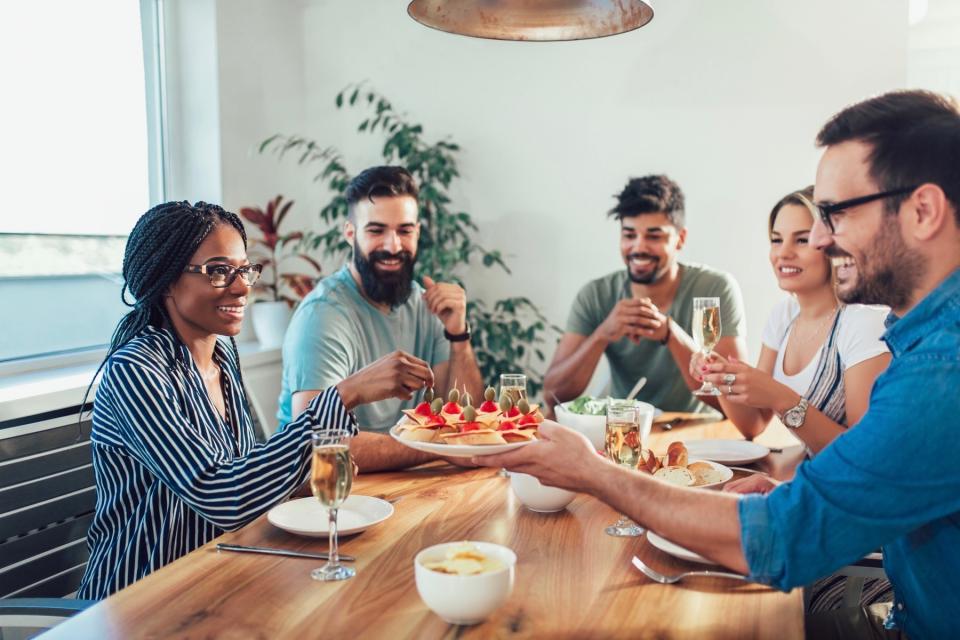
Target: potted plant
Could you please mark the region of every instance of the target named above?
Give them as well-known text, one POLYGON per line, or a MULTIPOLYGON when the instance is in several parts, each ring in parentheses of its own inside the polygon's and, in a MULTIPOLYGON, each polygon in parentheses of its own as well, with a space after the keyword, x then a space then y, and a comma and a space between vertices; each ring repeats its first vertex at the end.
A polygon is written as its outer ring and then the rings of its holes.
POLYGON ((275 348, 281 345, 286 327, 291 317, 293 308, 303 297, 313 289, 322 270, 320 264, 307 254, 298 251, 305 234, 299 231, 284 234, 280 233, 280 226, 292 207, 293 201, 283 202, 283 196, 278 195, 267 203, 265 210, 258 207, 242 207, 239 214, 259 230, 263 238, 250 238, 250 260, 263 264, 263 273, 253 290, 254 303, 251 309, 253 325, 258 340, 263 348, 275 348), (312 273, 292 272, 285 269, 295 264, 307 268, 312 273))

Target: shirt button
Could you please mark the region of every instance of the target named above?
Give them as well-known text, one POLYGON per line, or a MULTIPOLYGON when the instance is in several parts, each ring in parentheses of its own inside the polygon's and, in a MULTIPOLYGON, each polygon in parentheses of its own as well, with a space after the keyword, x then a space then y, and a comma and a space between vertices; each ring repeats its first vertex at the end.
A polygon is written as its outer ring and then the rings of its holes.
POLYGON ((903 604, 898 602, 896 605, 896 607, 898 611, 902 611, 904 609, 904 605, 903 604))

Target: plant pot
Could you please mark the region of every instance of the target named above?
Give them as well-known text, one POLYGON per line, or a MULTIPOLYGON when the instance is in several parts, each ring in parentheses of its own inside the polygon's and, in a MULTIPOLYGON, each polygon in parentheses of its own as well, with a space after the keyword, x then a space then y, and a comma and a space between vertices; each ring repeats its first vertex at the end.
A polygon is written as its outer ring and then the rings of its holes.
POLYGON ((253 303, 251 311, 254 331, 262 348, 268 349, 279 348, 282 344, 285 331, 292 316, 292 311, 285 301, 271 301, 253 303))

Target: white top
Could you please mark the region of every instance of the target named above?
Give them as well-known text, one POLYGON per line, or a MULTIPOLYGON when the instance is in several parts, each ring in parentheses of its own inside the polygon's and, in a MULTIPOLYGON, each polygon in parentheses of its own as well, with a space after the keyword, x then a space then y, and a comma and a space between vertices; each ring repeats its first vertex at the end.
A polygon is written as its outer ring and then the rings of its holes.
MULTIPOLYGON (((847 305, 838 329, 837 346, 844 370, 871 358, 889 351, 885 343, 880 339, 885 331, 884 320, 890 311, 887 306, 847 305)), ((774 379, 786 385, 799 394, 804 395, 811 385, 824 345, 821 344, 815 355, 803 370, 793 376, 785 374, 783 368, 784 348, 799 312, 799 303, 791 296, 777 303, 771 311, 762 334, 762 344, 777 352, 773 373, 774 379)))

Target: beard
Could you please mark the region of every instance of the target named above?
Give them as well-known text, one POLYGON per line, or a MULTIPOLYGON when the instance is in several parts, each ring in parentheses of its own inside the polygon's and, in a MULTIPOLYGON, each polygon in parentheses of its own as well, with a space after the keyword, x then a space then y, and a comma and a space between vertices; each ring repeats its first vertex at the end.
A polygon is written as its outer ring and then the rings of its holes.
POLYGON ((660 269, 660 258, 649 254, 641 253, 632 253, 627 256, 627 271, 629 279, 634 283, 639 284, 650 284, 660 279, 665 271, 660 269), (650 270, 640 275, 635 275, 632 270, 630 262, 633 258, 648 259, 653 260, 650 270))
MULTIPOLYGON (((908 306, 917 284, 926 271, 926 263, 922 255, 905 244, 899 230, 896 216, 885 216, 884 222, 873 240, 869 258, 862 254, 855 262, 855 279, 851 287, 845 288, 839 284, 837 288, 837 296, 842 302, 850 304, 882 304, 898 310, 908 306)), ((826 255, 832 258, 854 256, 835 245, 825 248, 826 255)))
POLYGON ((408 300, 412 292, 413 272, 416 256, 408 252, 402 251, 395 254, 387 251, 372 251, 368 257, 355 245, 354 250, 354 264, 359 274, 364 293, 371 300, 377 303, 389 305, 392 309, 400 306, 408 300), (400 259, 402 264, 400 269, 394 272, 378 272, 375 266, 377 262, 387 259, 400 259))

